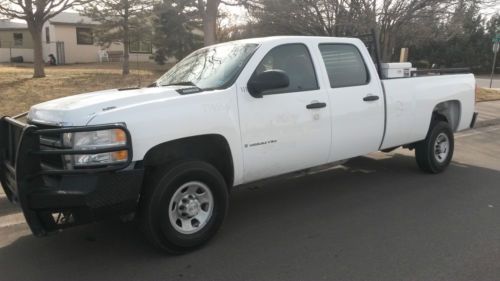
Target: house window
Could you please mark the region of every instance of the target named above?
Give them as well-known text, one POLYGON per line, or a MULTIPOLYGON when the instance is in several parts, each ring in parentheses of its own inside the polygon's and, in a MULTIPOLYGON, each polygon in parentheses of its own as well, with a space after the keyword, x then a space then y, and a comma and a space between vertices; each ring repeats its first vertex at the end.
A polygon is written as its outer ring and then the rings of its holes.
POLYGON ((23 44, 23 34, 21 33, 13 33, 14 42, 14 46, 22 46, 23 44))
POLYGON ((45 30, 45 35, 46 43, 50 43, 50 40, 49 27, 46 27, 45 30))
POLYGON ((77 44, 82 45, 91 45, 94 43, 93 40, 93 36, 91 28, 76 28, 77 44))
POLYGON ((129 47, 129 52, 132 53, 146 53, 148 54, 152 53, 152 45, 150 41, 133 41, 135 42, 130 42, 129 47))

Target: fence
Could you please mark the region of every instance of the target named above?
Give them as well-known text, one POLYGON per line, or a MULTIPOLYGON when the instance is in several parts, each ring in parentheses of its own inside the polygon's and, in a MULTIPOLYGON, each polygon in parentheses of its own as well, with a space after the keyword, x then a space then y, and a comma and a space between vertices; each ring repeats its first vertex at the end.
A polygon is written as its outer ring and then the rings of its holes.
POLYGON ((11 62, 12 58, 21 57, 22 57, 24 62, 32 62, 33 60, 33 49, 21 48, 15 45, 13 41, 0 41, 0 63, 11 62))

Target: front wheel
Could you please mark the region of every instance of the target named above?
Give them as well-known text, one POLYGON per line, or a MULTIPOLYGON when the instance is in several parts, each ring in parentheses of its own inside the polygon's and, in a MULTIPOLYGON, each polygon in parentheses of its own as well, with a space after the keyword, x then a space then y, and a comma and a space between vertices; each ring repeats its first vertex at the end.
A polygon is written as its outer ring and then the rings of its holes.
POLYGON ((432 126, 427 135, 427 138, 417 143, 415 147, 415 155, 418 166, 422 170, 429 173, 440 173, 446 169, 451 161, 454 150, 454 139, 453 132, 447 122, 439 121, 432 126))
POLYGON ((146 184, 144 196, 141 200, 141 225, 146 235, 154 245, 172 254, 181 254, 196 249, 210 240, 220 227, 225 217, 228 205, 228 190, 224 179, 217 169, 207 163, 200 161, 183 161, 172 166, 161 169, 149 175, 151 180, 146 184))

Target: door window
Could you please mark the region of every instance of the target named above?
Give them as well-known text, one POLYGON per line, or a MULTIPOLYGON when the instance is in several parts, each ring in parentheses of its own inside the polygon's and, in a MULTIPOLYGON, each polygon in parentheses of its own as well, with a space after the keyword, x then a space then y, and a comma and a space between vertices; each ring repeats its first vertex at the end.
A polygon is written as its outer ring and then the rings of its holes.
POLYGON ((346 44, 321 44, 319 48, 325 64, 329 79, 332 88, 364 85, 369 82, 369 76, 363 59, 358 49, 354 45, 346 44))
POLYGON ((313 63, 312 62, 310 54, 306 46, 302 44, 288 44, 286 45, 278 46, 273 49, 265 56, 256 69, 253 75, 253 77, 267 70, 282 70, 288 75, 290 83, 288 87, 275 90, 264 91, 267 94, 293 92, 314 90, 318 89, 318 85, 313 63))

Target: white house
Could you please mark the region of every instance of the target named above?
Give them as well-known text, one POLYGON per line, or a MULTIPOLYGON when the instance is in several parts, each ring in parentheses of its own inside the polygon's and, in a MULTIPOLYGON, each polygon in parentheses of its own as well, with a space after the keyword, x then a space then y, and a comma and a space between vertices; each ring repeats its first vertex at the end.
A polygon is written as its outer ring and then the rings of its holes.
MULTIPOLYGON (((109 59, 120 60, 123 55, 123 43, 113 43, 110 47, 99 46, 96 41, 93 35, 93 28, 100 23, 91 20, 90 18, 74 13, 65 12, 57 15, 45 23, 42 34, 44 60, 48 61, 51 54, 55 57, 58 64, 75 63, 84 63, 97 62, 108 54, 109 59)), ((29 62, 33 61, 33 46, 31 36, 27 29, 26 24, 0 20, 0 62, 9 62, 11 57, 22 56, 25 62, 29 62)), ((130 42, 130 57, 131 61, 150 61, 152 50, 151 42, 130 42)))
POLYGON ((23 23, 12 22, 7 20, 0 20, 0 62, 9 62, 11 57, 23 57, 25 61, 33 61, 33 44, 31 36, 27 29, 27 25, 23 23))

